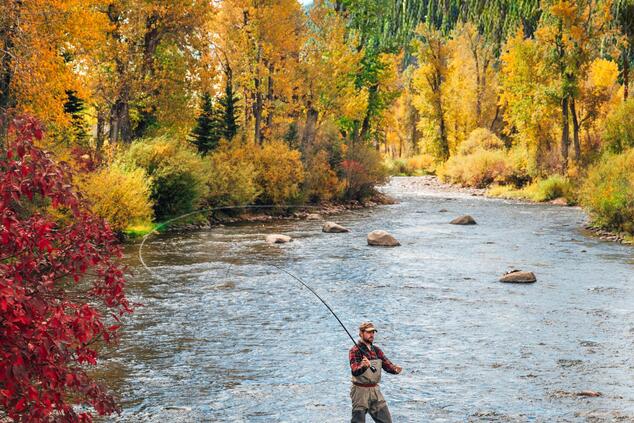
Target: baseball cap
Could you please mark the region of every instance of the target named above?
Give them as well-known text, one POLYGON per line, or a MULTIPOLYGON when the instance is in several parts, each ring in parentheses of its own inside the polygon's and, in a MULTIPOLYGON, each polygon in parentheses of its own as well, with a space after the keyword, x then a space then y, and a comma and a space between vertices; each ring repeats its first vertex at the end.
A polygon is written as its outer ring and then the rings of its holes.
POLYGON ((372 331, 377 332, 377 331, 373 323, 371 322, 364 322, 360 324, 359 329, 360 332, 367 331, 372 331))

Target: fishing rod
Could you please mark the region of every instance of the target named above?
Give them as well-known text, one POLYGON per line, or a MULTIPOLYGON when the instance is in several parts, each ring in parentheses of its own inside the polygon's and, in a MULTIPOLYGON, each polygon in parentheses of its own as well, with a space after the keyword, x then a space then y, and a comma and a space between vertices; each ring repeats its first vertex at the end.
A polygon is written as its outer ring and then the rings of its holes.
MULTIPOLYGON (((278 205, 243 205, 241 206, 225 206, 205 208, 181 215, 168 220, 158 225, 143 237, 139 247, 138 254, 139 260, 144 268, 156 278, 163 279, 160 275, 155 272, 148 267, 143 258, 142 250, 147 240, 152 234, 157 233, 159 229, 166 226, 171 223, 193 215, 205 212, 223 210, 230 210, 250 208, 258 209, 263 208, 281 207, 278 205)), ((267 264, 274 267, 290 276, 294 279, 299 282, 319 299, 327 308, 345 331, 352 341, 355 346, 359 346, 350 333, 329 305, 307 284, 298 277, 284 269, 274 264, 269 263, 267 264)), ((320 206, 302 205, 289 206, 289 207, 304 208, 317 208, 320 206)), ((372 372, 376 372, 376 367, 372 364, 370 368, 372 372)), ((360 353, 368 358, 360 348, 360 353)), ((229 266, 227 273, 231 267, 229 266)))
MULTIPOLYGON (((332 309, 312 288, 306 283, 301 279, 295 275, 281 267, 271 263, 267 264, 285 273, 300 283, 318 298, 326 307, 339 323, 345 331, 352 341, 355 346, 358 346, 357 342, 355 341, 353 337, 342 322, 335 313, 332 309)), ((371 365, 370 368, 372 372, 376 372, 377 368, 373 365, 371 365)), ((363 355, 363 350, 362 352, 360 348, 360 350, 363 355)))

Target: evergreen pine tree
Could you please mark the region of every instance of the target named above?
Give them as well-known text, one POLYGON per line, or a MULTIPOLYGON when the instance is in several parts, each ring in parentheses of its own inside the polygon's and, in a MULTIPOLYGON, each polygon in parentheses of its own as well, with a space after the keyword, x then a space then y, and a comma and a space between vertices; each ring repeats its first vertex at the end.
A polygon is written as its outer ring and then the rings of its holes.
POLYGON ((299 133, 298 128, 296 122, 291 122, 283 138, 286 143, 292 148, 295 149, 299 148, 299 133))
POLYGON ((218 146, 220 140, 223 136, 222 122, 220 119, 218 108, 214 106, 212 97, 206 92, 202 97, 202 109, 197 121, 196 125, 192 132, 192 142, 197 148, 199 153, 204 155, 213 150, 218 146))
POLYGON ((223 137, 230 141, 236 134, 238 129, 236 110, 236 104, 238 100, 234 93, 231 80, 229 78, 226 83, 225 94, 219 100, 219 104, 221 108, 220 112, 222 116, 223 137))
POLYGON ((71 119, 72 135, 73 141, 82 145, 87 144, 88 138, 88 125, 84 116, 85 105, 83 100, 77 96, 75 91, 71 90, 66 90, 67 100, 64 104, 64 112, 69 115, 71 119))

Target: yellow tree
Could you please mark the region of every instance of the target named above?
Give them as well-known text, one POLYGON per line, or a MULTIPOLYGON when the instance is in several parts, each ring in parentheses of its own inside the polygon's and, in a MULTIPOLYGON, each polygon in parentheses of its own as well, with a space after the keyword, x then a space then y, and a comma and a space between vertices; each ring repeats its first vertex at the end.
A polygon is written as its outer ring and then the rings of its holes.
POLYGON ((419 150, 418 145, 419 135, 418 126, 419 120, 418 111, 414 105, 415 97, 413 90, 413 83, 412 74, 414 70, 414 66, 409 66, 400 75, 401 94, 382 119, 380 123, 385 129, 386 152, 390 152, 393 158, 395 156, 401 157, 405 155, 418 154, 419 150))
POLYGON ((305 29, 304 24, 304 15, 298 2, 294 0, 226 0, 220 3, 220 9, 215 22, 215 31, 214 44, 223 67, 229 66, 236 85, 241 94, 243 106, 243 128, 250 130, 254 140, 260 144, 265 138, 278 134, 285 121, 285 115, 297 107, 296 102, 298 86, 298 67, 305 29))
POLYGON ((204 26, 214 10, 212 3, 184 0, 165 2, 149 2, 142 0, 111 0, 103 11, 110 23, 106 42, 96 64, 99 68, 99 74, 96 78, 95 89, 100 95, 100 127, 108 126, 109 140, 128 142, 135 136, 141 136, 153 121, 163 118, 193 116, 190 97, 201 80, 201 74, 208 65, 209 38, 204 26))
POLYGON ((89 57, 95 54, 96 47, 104 42, 104 33, 107 22, 99 11, 104 5, 104 0, 28 0, 7 0, 0 3, 0 111, 3 123, 3 134, 10 114, 14 112, 26 112, 34 114, 46 122, 58 126, 68 125, 68 117, 64 113, 64 104, 67 100, 67 91, 74 91, 80 97, 86 98, 90 96, 85 87, 85 67, 89 57))
POLYGON ((552 0, 546 3, 544 23, 538 30, 536 34, 538 40, 549 47, 548 61, 557 69, 560 80, 560 87, 559 92, 561 111, 561 155, 563 172, 567 170, 570 139, 569 117, 572 116, 573 132, 574 161, 579 161, 581 152, 579 137, 580 124, 577 109, 580 81, 584 80, 588 71, 589 65, 599 54, 602 40, 608 35, 608 25, 612 17, 610 0, 585 0, 581 1, 559 0, 552 0))
POLYGON ((500 93, 500 106, 504 110, 505 134, 513 137, 516 144, 526 149, 530 158, 530 173, 534 176, 542 171, 551 171, 555 169, 540 169, 540 165, 549 163, 548 157, 556 141, 559 117, 557 100, 552 94, 558 80, 557 72, 553 68, 544 58, 546 54, 546 46, 534 39, 526 38, 521 30, 505 43, 500 60, 501 64, 499 73, 500 93))
POLYGON ((301 53, 301 68, 303 111, 305 118, 302 142, 304 146, 311 144, 320 125, 325 121, 331 119, 342 121, 362 120, 367 107, 368 91, 355 85, 355 76, 360 70, 364 52, 355 48, 354 43, 347 34, 346 24, 343 18, 322 1, 316 1, 308 16, 308 34, 301 53))
POLYGON ((421 116, 421 130, 433 133, 432 138, 434 142, 434 153, 443 160, 448 160, 450 153, 446 122, 446 107, 444 95, 444 85, 447 77, 449 53, 446 40, 440 31, 422 25, 418 31, 421 40, 415 40, 416 54, 420 64, 413 76, 413 85, 417 94, 414 103, 421 116))
POLYGON ((486 41, 473 25, 467 24, 456 29, 453 38, 447 42, 448 56, 446 81, 443 88, 446 101, 445 112, 449 145, 455 148, 476 128, 485 127, 492 130, 497 118, 497 81, 493 66, 495 59, 492 45, 486 41))
POLYGON ((599 133, 603 127, 602 123, 605 118, 622 100, 622 92, 625 88, 618 83, 619 70, 617 63, 604 59, 595 59, 590 65, 585 80, 580 82, 578 101, 578 106, 576 110, 579 128, 586 133, 585 142, 580 142, 582 155, 595 151, 600 149, 599 136, 592 136, 592 132, 599 133))

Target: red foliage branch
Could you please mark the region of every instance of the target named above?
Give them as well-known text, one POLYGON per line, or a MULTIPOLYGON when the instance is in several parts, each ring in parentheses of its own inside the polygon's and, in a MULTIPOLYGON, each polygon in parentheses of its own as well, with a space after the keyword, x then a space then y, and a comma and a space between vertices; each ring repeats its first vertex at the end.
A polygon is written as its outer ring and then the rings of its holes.
POLYGON ((47 153, 34 146, 34 141, 42 138, 42 129, 36 120, 24 116, 14 121, 6 152, 0 154, 0 420, 9 419, 22 422, 59 421, 92 422, 91 407, 101 415, 117 411, 115 402, 105 389, 90 379, 85 370, 87 364, 96 364, 98 344, 113 342, 119 325, 109 325, 108 320, 118 321, 120 315, 132 311, 123 291, 124 281, 123 270, 113 261, 122 254, 112 232, 104 221, 92 215, 71 185, 71 173, 66 165, 54 162, 47 153), (89 268, 93 277, 87 278, 89 268))

